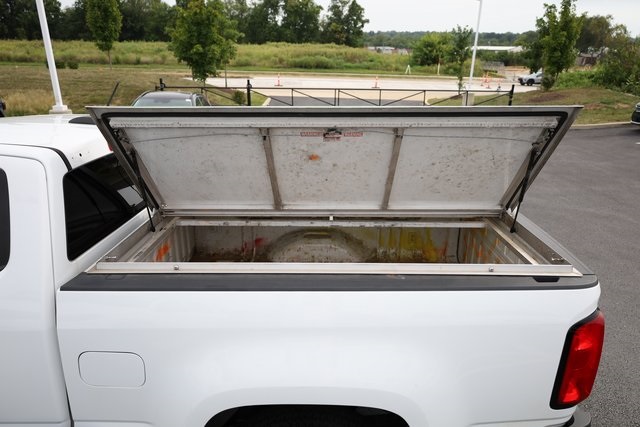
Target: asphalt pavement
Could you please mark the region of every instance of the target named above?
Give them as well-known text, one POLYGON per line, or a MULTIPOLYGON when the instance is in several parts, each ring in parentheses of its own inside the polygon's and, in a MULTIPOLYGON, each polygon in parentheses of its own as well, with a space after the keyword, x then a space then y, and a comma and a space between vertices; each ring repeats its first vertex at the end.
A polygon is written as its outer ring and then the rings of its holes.
POLYGON ((583 406, 592 414, 594 427, 640 427, 640 279, 640 127, 628 124, 611 127, 572 129, 566 136, 532 185, 522 206, 522 212, 557 239, 598 275, 602 286, 601 307, 606 317, 606 330, 605 347, 597 380, 592 395, 583 406))

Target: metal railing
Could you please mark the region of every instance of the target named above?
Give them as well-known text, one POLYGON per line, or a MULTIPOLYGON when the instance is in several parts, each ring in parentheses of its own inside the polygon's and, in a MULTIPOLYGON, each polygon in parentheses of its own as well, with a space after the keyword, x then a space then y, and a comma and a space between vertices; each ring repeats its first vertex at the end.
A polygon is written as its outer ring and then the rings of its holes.
POLYGON ((239 105, 245 105, 252 106, 252 95, 257 94, 269 99, 271 105, 299 106, 321 105, 330 106, 350 105, 383 106, 396 105, 400 103, 419 106, 437 105, 453 101, 460 100, 460 105, 480 105, 489 103, 500 98, 507 98, 507 105, 512 106, 515 86, 511 85, 510 89, 505 91, 499 86, 495 89, 462 90, 438 89, 398 89, 368 88, 315 88, 253 87, 249 79, 245 87, 191 86, 167 86, 160 78, 160 84, 156 86, 156 90, 175 89, 186 89, 204 94, 212 94, 229 100, 239 105), (494 94, 495 96, 475 102, 475 95, 494 94), (245 96, 232 95, 239 92, 245 96), (273 95, 279 92, 283 95, 273 95), (429 103, 430 98, 435 101, 429 103))
POLYGON ((253 87, 248 79, 246 88, 238 87, 232 87, 227 89, 240 90, 245 89, 247 96, 247 105, 251 105, 251 94, 256 93, 271 99, 271 103, 288 106, 305 105, 325 105, 329 106, 352 105, 357 104, 375 106, 389 106, 403 102, 412 105, 436 105, 459 99, 463 105, 482 105, 506 96, 509 107, 513 104, 515 85, 511 85, 510 89, 505 91, 498 87, 494 90, 489 89, 469 90, 427 89, 393 89, 371 88, 342 88, 338 89, 316 88, 253 87), (474 103, 475 96, 484 94, 494 94, 496 96, 474 103), (283 92, 282 96, 272 94, 275 92, 283 92), (435 102, 428 101, 435 97, 435 102), (438 93, 445 97, 440 98, 438 93))

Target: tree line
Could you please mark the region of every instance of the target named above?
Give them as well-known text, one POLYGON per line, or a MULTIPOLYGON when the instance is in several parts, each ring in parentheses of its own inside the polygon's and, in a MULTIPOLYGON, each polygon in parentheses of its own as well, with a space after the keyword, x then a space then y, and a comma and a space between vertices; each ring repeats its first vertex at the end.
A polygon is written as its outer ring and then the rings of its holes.
MULTIPOLYGON (((553 87, 562 73, 573 67, 579 54, 591 55, 597 59, 597 65, 590 75, 595 84, 634 93, 640 93, 640 38, 633 38, 625 26, 614 23, 612 16, 590 16, 586 14, 578 15, 575 8, 576 0, 562 0, 559 6, 554 4, 544 4, 544 15, 536 19, 536 30, 519 34, 507 33, 504 38, 489 34, 481 35, 479 45, 499 43, 524 47, 522 53, 479 51, 478 56, 486 61, 496 60, 509 65, 526 65, 533 73, 539 69, 544 69, 543 87, 549 89, 553 87)), ((413 43, 412 62, 419 65, 440 65, 444 63, 452 63, 459 64, 458 51, 453 48, 459 40, 461 34, 459 30, 450 32, 435 32, 427 33, 413 43)))
MULTIPOLYGON (((428 31, 393 31, 369 31, 364 33, 364 44, 368 46, 391 46, 397 48, 403 48, 410 49, 424 36, 434 32, 428 31)), ((509 32, 504 33, 486 32, 479 33, 479 45, 507 46, 514 45, 521 34, 509 32)))
MULTIPOLYGON (((76 0, 72 6, 62 9, 59 0, 44 0, 51 34, 54 39, 94 40, 100 49, 109 52, 114 41, 121 40, 167 41, 178 59, 189 64, 196 77, 214 73, 235 56, 235 43, 261 44, 268 42, 312 43, 316 42, 358 46, 364 44, 412 48, 411 65, 447 65, 446 73, 457 75, 461 84, 464 65, 471 53, 471 29, 459 27, 450 32, 362 32, 366 23, 365 10, 354 0, 332 0, 326 12, 312 0, 177 0, 175 6, 169 6, 161 0, 76 0)), ((479 57, 487 61, 499 61, 508 65, 525 64, 533 71, 542 67, 545 71, 544 87, 551 88, 562 73, 572 67, 579 52, 588 53, 598 57, 599 63, 592 75, 593 83, 640 94, 640 39, 631 37, 626 27, 614 23, 611 16, 576 15, 575 0, 562 0, 559 6, 546 3, 543 16, 536 19, 535 30, 520 34, 481 33, 479 45, 519 45, 525 47, 522 54, 479 52, 479 57)), ((0 39, 37 39, 41 37, 34 0, 4 0, 0 5, 0 39)))
MULTIPOLYGON (((236 41, 240 43, 261 44, 268 42, 313 43, 331 43, 350 46, 363 46, 363 29, 368 20, 365 16, 365 9, 355 0, 332 0, 326 11, 312 0, 259 0, 251 2, 244 0, 211 0, 221 10, 223 18, 237 31, 236 41)), ((177 0, 175 6, 171 6, 160 0, 117 0, 117 7, 121 16, 121 26, 118 41, 171 41, 171 29, 175 27, 180 11, 187 7, 189 0, 177 0)), ((88 0, 76 0, 72 6, 63 8, 58 0, 44 0, 51 38, 59 40, 93 40, 93 35, 87 23, 88 0)), ((40 39, 41 35, 37 12, 34 0, 1 0, 0 5, 0 39, 40 39)))

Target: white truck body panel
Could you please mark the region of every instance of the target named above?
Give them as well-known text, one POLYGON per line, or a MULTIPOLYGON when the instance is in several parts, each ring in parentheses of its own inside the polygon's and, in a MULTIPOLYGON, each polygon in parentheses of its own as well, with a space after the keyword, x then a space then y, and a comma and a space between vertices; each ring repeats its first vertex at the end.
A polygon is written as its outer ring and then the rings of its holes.
POLYGON ((9 262, 0 273, 0 375, 2 383, 10 386, 0 386, 0 415, 0 422, 22 423, 27 422, 57 423, 68 425, 69 417, 55 326, 54 274, 51 253, 51 239, 49 223, 49 197, 46 185, 46 169, 40 160, 34 159, 37 149, 19 150, 12 146, 6 151, 3 146, 0 152, 0 166, 8 176, 11 216, 10 226, 12 243, 11 258, 23 262, 9 262), (25 189, 24 183, 30 184, 25 189))
MULTIPOLYGON (((567 328, 595 310, 599 288, 578 291, 400 292, 60 292, 58 318, 60 339, 72 412, 77 422, 136 422, 162 426, 202 426, 217 411, 250 405, 318 403, 382 408, 400 415, 412 427, 441 426, 465 426, 491 422, 540 426, 559 424, 568 420, 573 410, 556 411, 549 409, 549 397, 567 328), (138 354, 144 361, 144 387, 100 387, 84 382, 78 369, 78 355, 89 351, 138 354)), ((117 363, 102 368, 117 374, 117 363)))

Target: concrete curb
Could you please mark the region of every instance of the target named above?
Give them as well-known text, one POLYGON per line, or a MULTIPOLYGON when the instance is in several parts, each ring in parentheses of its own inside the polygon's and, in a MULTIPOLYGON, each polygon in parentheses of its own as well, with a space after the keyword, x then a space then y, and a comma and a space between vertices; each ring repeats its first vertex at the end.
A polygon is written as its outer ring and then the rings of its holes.
POLYGON ((632 125, 631 124, 628 120, 627 122, 615 122, 595 124, 573 124, 571 128, 574 129, 594 129, 607 128, 611 128, 628 125, 632 125))

